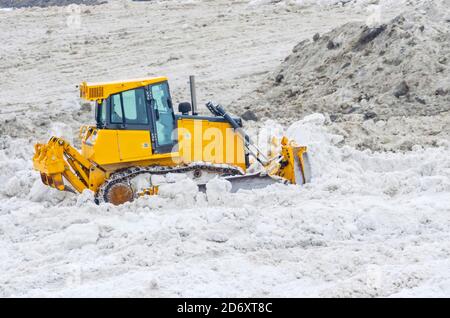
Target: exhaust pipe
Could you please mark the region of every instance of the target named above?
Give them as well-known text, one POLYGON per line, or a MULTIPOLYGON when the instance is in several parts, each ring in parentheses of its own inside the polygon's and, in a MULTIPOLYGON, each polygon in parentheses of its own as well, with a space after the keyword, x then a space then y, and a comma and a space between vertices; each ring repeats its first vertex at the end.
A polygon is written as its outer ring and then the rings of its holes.
POLYGON ((192 111, 192 115, 198 115, 197 108, 196 90, 195 85, 195 77, 194 75, 190 75, 189 77, 190 89, 191 99, 192 111))

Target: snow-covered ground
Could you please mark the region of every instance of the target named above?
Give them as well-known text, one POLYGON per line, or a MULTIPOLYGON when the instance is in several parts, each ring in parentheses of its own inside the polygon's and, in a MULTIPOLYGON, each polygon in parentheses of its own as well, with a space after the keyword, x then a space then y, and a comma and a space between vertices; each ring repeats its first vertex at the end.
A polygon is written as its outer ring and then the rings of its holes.
MULTIPOLYGON (((162 1, 150 4, 121 1, 96 7, 82 7, 80 29, 66 21, 70 14, 58 8, 0 11, 0 26, 11 30, 1 34, 0 70, 8 80, 0 82, 0 296, 91 296, 133 296, 150 297, 173 296, 293 296, 406 296, 450 296, 450 152, 448 140, 442 140, 432 148, 414 146, 410 152, 383 152, 361 151, 342 144, 342 137, 332 134, 325 115, 313 114, 285 129, 291 137, 309 146, 314 180, 304 187, 273 185, 269 189, 228 193, 223 182, 216 180, 210 183, 206 194, 199 193, 189 180, 183 180, 156 196, 143 198, 122 206, 94 205, 89 191, 77 196, 44 187, 31 167, 32 145, 57 131, 67 135, 92 114, 80 110, 74 86, 83 79, 103 80, 163 73, 173 79, 172 89, 180 99, 187 98, 185 80, 192 70, 199 76, 199 97, 206 99, 213 96, 225 104, 256 88, 260 80, 280 62, 302 38, 310 37, 316 32, 323 32, 348 21, 364 19, 365 8, 354 5, 314 7, 290 4, 286 1, 274 4, 216 1, 162 1), (141 30, 148 20, 154 24, 146 33, 141 30), (191 31, 196 33, 196 46, 192 46, 191 31)), ((249 125, 253 133, 262 127, 280 127, 270 121, 249 125)))
POLYGON ((0 152, 4 198, 0 201, 0 249, 2 254, 0 266, 0 292, 2 296, 270 296, 450 296, 450 152, 447 147, 428 149, 417 147, 411 152, 404 154, 362 152, 349 147, 337 147, 340 137, 328 133, 323 124, 324 116, 316 114, 296 123, 287 130, 289 135, 310 146, 314 182, 304 187, 275 185, 267 189, 228 193, 224 184, 217 180, 210 184, 206 194, 197 192, 190 180, 181 181, 157 196, 143 198, 124 206, 94 205, 89 191, 78 197, 43 187, 35 172, 31 172, 28 147, 14 142, 0 152))

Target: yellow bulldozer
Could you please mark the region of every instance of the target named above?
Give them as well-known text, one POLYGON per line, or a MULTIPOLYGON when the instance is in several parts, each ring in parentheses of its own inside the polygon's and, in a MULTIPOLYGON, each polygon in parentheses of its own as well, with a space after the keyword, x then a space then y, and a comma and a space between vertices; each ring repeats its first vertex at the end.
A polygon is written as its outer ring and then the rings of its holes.
POLYGON ((243 129, 242 120, 227 113, 221 105, 209 101, 206 105, 213 116, 198 115, 195 88, 195 78, 190 76, 191 101, 178 104, 178 115, 174 110, 167 78, 161 77, 101 83, 83 83, 79 86, 81 99, 95 103, 95 124, 80 127, 81 153, 62 138, 52 136, 47 144, 36 144, 33 165, 40 174, 44 184, 62 191, 81 192, 87 189, 94 191, 96 203, 108 202, 117 205, 131 201, 142 195, 157 195, 160 184, 170 181, 168 176, 175 174, 184 174, 196 182, 200 190, 204 191, 206 184, 211 178, 218 177, 231 181, 231 190, 262 188, 276 182, 303 184, 309 181, 310 173, 307 148, 296 144, 284 137, 278 142, 272 139, 273 151, 264 155, 243 129), (250 161, 260 168, 249 174, 250 161))

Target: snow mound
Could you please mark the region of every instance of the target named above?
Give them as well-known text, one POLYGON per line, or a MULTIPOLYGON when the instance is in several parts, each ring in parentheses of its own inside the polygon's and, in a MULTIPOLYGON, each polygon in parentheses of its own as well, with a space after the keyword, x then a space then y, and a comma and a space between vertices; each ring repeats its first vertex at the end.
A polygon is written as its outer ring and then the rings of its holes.
POLYGON ((380 19, 377 23, 359 22, 347 23, 325 34, 318 34, 297 44, 279 67, 251 94, 246 94, 232 106, 236 113, 242 114, 245 109, 250 109, 260 118, 269 118, 291 123, 309 114, 319 112, 325 114, 329 123, 348 143, 361 149, 386 150, 411 150, 414 143, 434 145, 450 138, 448 126, 450 106, 450 24, 445 22, 449 19, 446 1, 424 1, 418 5, 409 8, 401 15, 385 23, 380 19))

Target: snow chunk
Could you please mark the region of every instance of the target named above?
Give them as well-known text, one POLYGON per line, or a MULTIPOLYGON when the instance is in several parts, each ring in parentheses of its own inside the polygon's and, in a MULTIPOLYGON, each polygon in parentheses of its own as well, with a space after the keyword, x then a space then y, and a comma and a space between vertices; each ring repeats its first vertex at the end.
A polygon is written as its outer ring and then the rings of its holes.
POLYGON ((86 189, 78 196, 77 197, 76 206, 79 207, 85 206, 86 204, 93 203, 95 195, 93 191, 86 189))
POLYGON ((69 249, 73 249, 80 248, 85 245, 90 244, 94 244, 97 242, 99 235, 99 229, 97 225, 90 223, 85 224, 74 224, 70 226, 65 230, 65 234, 64 245, 69 249))
POLYGON ((30 191, 29 195, 29 199, 34 202, 41 202, 47 196, 50 191, 50 189, 48 186, 44 185, 40 179, 36 179, 30 191))
POLYGON ((196 183, 192 180, 188 178, 185 178, 172 183, 163 184, 159 186, 159 195, 164 198, 168 198, 174 201, 173 203, 180 203, 187 204, 191 205, 195 203, 195 198, 198 192, 198 187, 196 183))
POLYGON ((228 237, 227 233, 215 231, 210 231, 206 233, 205 237, 207 241, 209 241, 217 243, 224 243, 228 241, 229 239, 229 235, 228 237))
POLYGON ((15 176, 10 179, 7 182, 3 191, 6 195, 11 196, 9 197, 17 196, 23 191, 23 187, 21 185, 19 178, 18 178, 15 176))
POLYGON ((325 121, 325 117, 323 114, 319 113, 315 113, 310 115, 305 116, 301 122, 305 124, 324 125, 325 121))
POLYGON ((231 191, 232 186, 230 182, 224 179, 219 178, 215 178, 211 180, 206 184, 206 193, 208 202, 213 203, 221 203, 225 202, 225 198, 227 193, 231 191))
POLYGON ((73 132, 70 126, 64 123, 60 122, 55 122, 51 124, 50 129, 50 135, 52 136, 56 136, 62 138, 68 142, 72 144, 73 144, 73 132))

